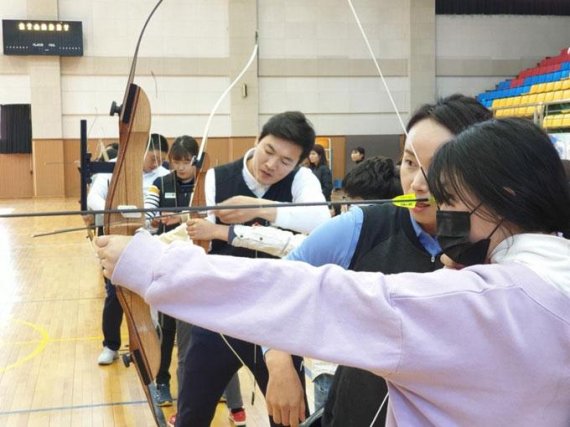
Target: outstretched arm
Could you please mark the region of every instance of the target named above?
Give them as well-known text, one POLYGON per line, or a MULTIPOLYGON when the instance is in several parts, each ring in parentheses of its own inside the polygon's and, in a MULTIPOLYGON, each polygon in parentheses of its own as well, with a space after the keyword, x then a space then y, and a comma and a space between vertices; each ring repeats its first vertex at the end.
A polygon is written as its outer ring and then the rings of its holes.
POLYGON ((201 248, 182 242, 167 245, 140 231, 132 240, 115 237, 98 239, 99 252, 106 275, 112 277, 113 282, 124 286, 143 296, 147 302, 161 311, 191 323, 241 339, 289 352, 385 373, 394 370, 399 360, 402 332, 399 318, 390 301, 387 278, 377 273, 357 273, 344 270, 337 266, 313 267, 304 263, 284 260, 260 260, 208 255, 201 248), (329 319, 326 328, 316 327, 324 317, 329 319), (238 299, 243 308, 237 312, 231 309, 238 299), (353 351, 367 342, 367 351, 353 351))

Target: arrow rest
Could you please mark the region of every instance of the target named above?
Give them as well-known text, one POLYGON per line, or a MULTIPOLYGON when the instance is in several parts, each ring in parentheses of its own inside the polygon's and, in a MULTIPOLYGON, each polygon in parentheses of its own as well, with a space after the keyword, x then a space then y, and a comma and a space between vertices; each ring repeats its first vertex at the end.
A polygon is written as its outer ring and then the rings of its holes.
POLYGON ((109 115, 112 116, 116 115, 120 116, 122 111, 122 105, 119 105, 115 102, 117 101, 113 101, 110 108, 110 112, 109 115))

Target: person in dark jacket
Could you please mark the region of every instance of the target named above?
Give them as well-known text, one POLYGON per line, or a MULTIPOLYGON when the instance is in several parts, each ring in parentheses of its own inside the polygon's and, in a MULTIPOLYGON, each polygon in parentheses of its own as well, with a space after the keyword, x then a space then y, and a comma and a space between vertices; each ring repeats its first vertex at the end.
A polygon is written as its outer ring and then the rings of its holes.
POLYGON ((315 144, 312 149, 309 155, 309 167, 318 179, 321 185, 322 191, 327 201, 331 201, 332 183, 332 174, 329 166, 324 148, 319 144, 315 144))

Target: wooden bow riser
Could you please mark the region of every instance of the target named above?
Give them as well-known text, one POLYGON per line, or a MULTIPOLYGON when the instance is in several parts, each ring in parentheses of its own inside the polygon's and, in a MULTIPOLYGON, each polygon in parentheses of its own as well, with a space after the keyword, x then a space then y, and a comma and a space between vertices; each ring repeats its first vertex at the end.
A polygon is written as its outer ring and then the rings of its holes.
MULTIPOLYGON (((150 103, 145 93, 138 86, 131 84, 129 88, 129 93, 120 118, 119 133, 120 140, 118 157, 108 192, 106 209, 113 209, 121 205, 143 207, 144 199, 142 188, 142 167, 148 144, 151 118, 150 103)), ((144 225, 144 216, 142 215, 137 218, 125 218, 119 213, 105 215, 105 234, 133 235, 136 230, 144 225)))
MULTIPOLYGON (((115 209, 120 205, 143 207, 144 202, 142 187, 142 168, 149 138, 151 118, 150 102, 143 90, 131 83, 121 113, 119 128, 120 140, 117 163, 113 173, 106 204, 106 209, 115 209)), ((127 362, 134 362, 146 396, 157 425, 164 425, 159 420, 163 415, 154 403, 149 387, 157 374, 160 364, 160 343, 150 312, 150 308, 140 296, 124 288, 116 286, 117 296, 123 309, 128 326, 129 338, 129 354, 127 362)), ((125 218, 120 214, 106 214, 104 220, 104 234, 133 235, 135 231, 144 225, 144 215, 134 218, 125 218)))

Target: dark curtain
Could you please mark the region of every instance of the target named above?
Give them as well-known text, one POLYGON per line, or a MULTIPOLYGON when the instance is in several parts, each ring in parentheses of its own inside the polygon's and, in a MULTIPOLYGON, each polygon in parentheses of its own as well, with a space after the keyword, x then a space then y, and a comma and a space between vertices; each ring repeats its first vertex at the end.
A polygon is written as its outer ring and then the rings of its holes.
POLYGON ((31 104, 14 104, 10 105, 0 105, 0 153, 31 153, 32 149, 31 104))
POLYGON ((485 14, 489 15, 496 14, 529 15, 543 15, 570 16, 570 1, 566 0, 459 0, 436 0, 436 14, 485 14))

